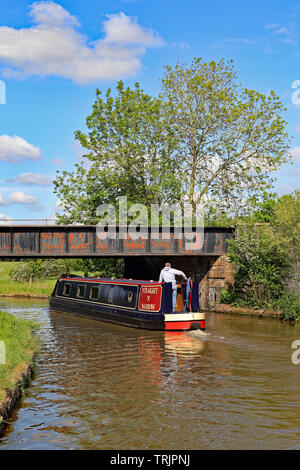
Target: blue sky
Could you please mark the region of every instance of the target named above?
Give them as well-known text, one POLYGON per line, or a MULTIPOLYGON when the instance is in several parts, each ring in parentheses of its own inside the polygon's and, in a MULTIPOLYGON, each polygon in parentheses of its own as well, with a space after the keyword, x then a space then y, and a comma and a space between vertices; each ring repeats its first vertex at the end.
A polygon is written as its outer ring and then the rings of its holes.
POLYGON ((241 84, 246 87, 268 93, 272 88, 279 95, 287 110, 284 117, 288 122, 289 134, 293 137, 291 148, 294 165, 286 165, 278 172, 275 190, 281 194, 300 188, 300 92, 300 68, 300 1, 225 1, 129 0, 78 0, 42 1, 7 0, 1 4, 0 27, 0 103, 0 219, 18 218, 35 219, 52 217, 55 212, 56 199, 51 182, 57 170, 71 170, 80 159, 80 151, 74 140, 74 130, 85 130, 85 119, 91 110, 97 87, 104 91, 121 79, 129 86, 138 80, 145 92, 155 95, 159 93, 159 79, 166 64, 174 65, 177 61, 189 63, 195 57, 201 57, 205 60, 233 59, 241 84), (7 93, 3 95, 3 82, 7 93))

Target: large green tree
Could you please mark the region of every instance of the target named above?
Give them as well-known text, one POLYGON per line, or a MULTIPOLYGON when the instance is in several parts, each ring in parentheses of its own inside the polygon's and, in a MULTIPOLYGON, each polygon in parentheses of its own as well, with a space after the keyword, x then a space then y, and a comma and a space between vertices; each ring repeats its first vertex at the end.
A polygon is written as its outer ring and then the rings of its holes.
POLYGON ((182 177, 184 195, 191 205, 195 207, 201 202, 215 206, 220 200, 225 209, 234 211, 244 198, 263 191, 272 185, 271 173, 287 160, 289 143, 286 128, 286 124, 281 115, 284 109, 279 99, 272 90, 268 95, 242 87, 237 81, 237 77, 231 60, 227 63, 223 60, 207 63, 198 58, 189 66, 177 63, 175 67, 167 66, 162 81, 162 97, 175 124, 180 144, 177 159, 182 177))
POLYGON ((243 201, 268 189, 272 183, 272 172, 288 159, 289 142, 285 122, 282 116, 284 109, 279 99, 272 90, 268 95, 244 88, 239 84, 232 62, 221 61, 205 63, 200 58, 194 60, 190 66, 178 64, 174 67, 167 66, 161 81, 162 89, 159 99, 144 93, 137 82, 132 90, 119 81, 114 97, 110 88, 103 97, 98 89, 92 112, 86 121, 88 132, 77 131, 74 135, 86 152, 81 163, 76 165, 74 171, 58 173, 54 185, 63 213, 59 220, 65 223, 76 222, 97 223, 96 210, 100 203, 115 202, 118 196, 127 196, 129 203, 142 203, 148 206, 152 203, 166 204, 189 202, 194 211, 199 203, 205 204, 208 214, 214 214, 219 204, 223 215, 230 211, 235 216, 243 207, 243 201))

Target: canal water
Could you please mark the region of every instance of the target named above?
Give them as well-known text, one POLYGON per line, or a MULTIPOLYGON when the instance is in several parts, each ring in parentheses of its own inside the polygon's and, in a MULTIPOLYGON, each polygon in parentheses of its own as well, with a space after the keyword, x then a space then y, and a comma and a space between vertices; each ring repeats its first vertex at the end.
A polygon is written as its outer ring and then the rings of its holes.
POLYGON ((23 300, 0 300, 0 310, 12 313, 18 317, 34 319, 42 325, 39 331, 41 347, 34 379, 0 439, 0 449, 165 449, 300 449, 300 365, 294 365, 291 360, 293 340, 300 339, 300 329, 273 319, 256 319, 231 315, 208 313, 206 335, 199 332, 157 332, 127 328, 49 311, 48 301, 27 301, 23 300))

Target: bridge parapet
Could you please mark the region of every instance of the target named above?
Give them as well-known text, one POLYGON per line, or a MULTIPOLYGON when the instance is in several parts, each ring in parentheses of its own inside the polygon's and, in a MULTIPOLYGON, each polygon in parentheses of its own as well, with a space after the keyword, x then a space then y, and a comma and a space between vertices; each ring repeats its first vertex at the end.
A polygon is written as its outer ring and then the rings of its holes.
MULTIPOLYGON (((226 254, 228 246, 228 239, 232 239, 234 232, 234 227, 204 227, 203 242, 200 249, 196 250, 189 249, 185 237, 178 239, 174 235, 174 229, 170 227, 170 238, 162 238, 161 229, 157 228, 158 238, 153 238, 149 227, 148 236, 144 239, 136 239, 131 235, 127 233, 125 239, 118 238, 119 228, 115 239, 108 238, 100 239, 97 235, 97 226, 79 225, 53 225, 49 226, 37 225, 26 226, 16 225, 6 226, 0 226, 0 258, 31 258, 72 257, 117 257, 140 256, 207 256, 211 255, 218 256, 226 254)), ((185 235, 192 233, 193 229, 185 230, 185 235)))

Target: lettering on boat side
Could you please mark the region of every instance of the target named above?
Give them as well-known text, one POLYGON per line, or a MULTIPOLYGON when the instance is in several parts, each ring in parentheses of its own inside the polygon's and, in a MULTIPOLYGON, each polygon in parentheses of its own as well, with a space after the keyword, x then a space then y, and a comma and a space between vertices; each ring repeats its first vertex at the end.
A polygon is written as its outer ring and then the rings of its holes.
POLYGON ((294 340, 291 347, 296 350, 292 353, 291 360, 294 365, 299 365, 300 363, 300 340, 294 340))
POLYGON ((0 341, 0 364, 6 364, 6 351, 5 342, 1 340, 0 341))
POLYGON ((110 458, 110 465, 133 465, 139 468, 146 464, 153 463, 161 466, 165 466, 169 467, 175 465, 179 466, 182 465, 189 467, 190 465, 190 454, 179 455, 181 454, 154 454, 150 459, 147 454, 147 456, 123 456, 118 453, 117 455, 110 458))
POLYGON ((142 286, 140 291, 139 300, 139 304, 138 309, 144 311, 158 312, 160 310, 161 300, 162 287, 161 286, 153 287, 146 286, 142 286))

